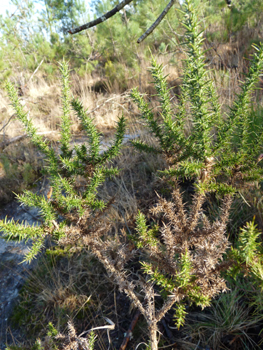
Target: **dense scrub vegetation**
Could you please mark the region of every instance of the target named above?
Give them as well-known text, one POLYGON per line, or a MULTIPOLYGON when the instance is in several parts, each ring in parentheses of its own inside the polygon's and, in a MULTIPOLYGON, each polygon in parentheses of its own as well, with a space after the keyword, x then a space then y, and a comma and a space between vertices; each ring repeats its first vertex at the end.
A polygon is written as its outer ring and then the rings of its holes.
MULTIPOLYGON (((32 0, 23 1, 13 0, 17 7, 16 11, 1 17, 0 27, 1 37, 0 41, 1 55, 0 59, 1 75, 1 82, 6 76, 26 70, 33 73, 42 61, 40 69, 46 77, 51 78, 56 72, 56 62, 64 58, 70 61, 70 68, 81 74, 95 72, 103 72, 109 80, 116 79, 125 85, 127 78, 140 73, 142 62, 149 56, 148 46, 155 55, 169 55, 171 64, 178 64, 176 55, 180 49, 178 45, 183 39, 183 29, 180 23, 182 14, 173 8, 152 34, 142 45, 138 46, 135 41, 149 26, 159 14, 163 8, 163 2, 159 0, 146 2, 137 0, 133 2, 113 18, 92 29, 73 36, 68 34, 68 30, 89 20, 93 16, 100 16, 115 5, 116 1, 107 0, 94 2, 92 13, 82 0, 74 4, 70 1, 53 0, 41 1, 42 9, 32 0)), ((216 2, 196 0, 202 20, 206 47, 211 49, 208 55, 219 56, 213 60, 219 59, 219 64, 229 66, 233 65, 234 57, 224 58, 225 54, 218 49, 221 44, 229 44, 228 50, 236 49, 239 59, 248 54, 252 42, 260 42, 263 4, 260 0, 234 2, 229 8, 224 0, 216 2)), ((233 56, 231 52, 226 53, 233 56)))
MULTIPOLYGON (((48 349, 92 348, 110 346, 124 350, 131 337, 129 323, 133 324, 134 338, 130 348, 141 346, 155 350, 173 344, 182 349, 209 348, 218 349, 255 349, 261 347, 263 266, 261 241, 262 217, 263 130, 260 86, 263 63, 263 47, 261 43, 261 1, 244 1, 228 6, 226 1, 216 2, 196 0, 186 0, 173 9, 141 46, 136 46, 136 40, 155 19, 164 5, 159 1, 135 1, 113 19, 101 24, 94 29, 71 37, 66 30, 90 18, 83 4, 57 1, 45 1, 45 9, 35 21, 34 2, 23 2, 15 15, 2 17, 1 51, 3 68, 0 79, 22 128, 33 144, 31 151, 40 157, 41 171, 37 175, 48 177, 49 185, 46 193, 31 188, 16 196, 23 206, 39 207, 42 218, 41 226, 29 226, 7 219, 0 222, 4 236, 10 239, 32 239, 33 245, 25 260, 30 262, 45 246, 45 238, 49 238, 57 244, 49 250, 23 288, 20 301, 13 314, 13 323, 31 337, 23 348, 48 349), (56 142, 43 138, 27 108, 21 103, 32 80, 44 79, 49 84, 57 79, 57 60, 64 58, 60 66, 62 116, 54 128, 60 132, 56 142), (122 93, 137 85, 125 97, 110 147, 101 152, 102 130, 106 132, 84 107, 85 95, 81 81, 88 76, 101 83, 99 94, 122 93), (125 294, 130 301, 130 308, 138 309, 132 322, 121 322, 128 314, 125 294), (124 144, 125 133, 131 133, 132 126, 137 125, 135 134, 136 140, 124 144), (74 146, 74 138, 80 132, 85 142, 74 146), (95 328, 108 330, 95 341, 95 328), (176 81, 165 75, 164 70, 175 71, 176 81), (146 71, 145 67, 151 59, 151 68, 146 71), (141 313, 141 324, 134 328, 141 313), (97 324, 98 314, 104 324, 97 324)), ((98 17, 112 7, 117 1, 94 2, 94 11, 98 17)), ((5 176, 11 162, 6 151, 1 159, 5 176)), ((35 182, 32 170, 26 178, 32 177, 24 187, 35 182)), ((7 149, 8 140, 3 140, 3 148, 7 149)), ((102 105, 114 98, 109 95, 102 105)))

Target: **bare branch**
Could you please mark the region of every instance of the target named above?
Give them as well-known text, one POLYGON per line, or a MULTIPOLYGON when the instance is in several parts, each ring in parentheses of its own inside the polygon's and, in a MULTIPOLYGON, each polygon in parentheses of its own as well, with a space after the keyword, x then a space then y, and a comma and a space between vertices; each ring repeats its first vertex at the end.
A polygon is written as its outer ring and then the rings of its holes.
POLYGON ((31 81, 34 76, 35 75, 42 64, 45 58, 43 58, 38 66, 33 73, 28 81, 29 83, 31 81))
POLYGON ((68 31, 71 34, 75 34, 82 31, 86 29, 88 29, 96 25, 105 21, 113 16, 118 12, 126 5, 133 1, 134 0, 123 0, 115 7, 111 10, 106 13, 102 16, 90 22, 79 27, 73 29, 68 31))
POLYGON ((120 350, 125 350, 127 346, 129 341, 132 337, 132 333, 135 326, 141 314, 140 310, 137 310, 137 311, 131 323, 124 339, 121 345, 120 350))
POLYGON ((0 132, 8 125, 12 118, 16 116, 16 114, 13 114, 9 119, 5 125, 0 129, 0 132))
POLYGON ((165 315, 170 309, 177 300, 177 303, 180 299, 180 296, 176 294, 168 297, 168 298, 160 310, 156 313, 155 318, 156 316, 156 322, 159 322, 165 315))
MULTIPOLYGON (((23 140, 25 138, 29 137, 29 136, 26 132, 25 134, 17 136, 4 142, 0 143, 0 150, 4 149, 4 148, 13 143, 16 142, 23 140)), ((37 132, 36 135, 43 135, 53 133, 56 131, 47 131, 45 132, 37 132)))
POLYGON ((174 4, 175 0, 171 0, 164 10, 161 14, 152 25, 152 26, 148 28, 146 32, 137 40, 137 43, 141 43, 148 35, 152 33, 152 32, 159 24, 166 15, 172 6, 174 4))

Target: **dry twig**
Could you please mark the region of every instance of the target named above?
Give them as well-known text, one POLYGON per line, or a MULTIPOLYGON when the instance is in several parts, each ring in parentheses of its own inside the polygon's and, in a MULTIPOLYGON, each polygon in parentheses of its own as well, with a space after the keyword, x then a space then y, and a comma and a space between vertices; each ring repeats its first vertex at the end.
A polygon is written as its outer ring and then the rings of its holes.
POLYGON ((134 316, 128 330, 124 339, 120 347, 120 350, 125 350, 131 337, 132 333, 133 330, 138 321, 139 317, 141 314, 140 310, 137 310, 137 311, 134 316))
MULTIPOLYGON (((26 132, 25 134, 17 136, 11 139, 5 141, 1 143, 0 144, 0 150, 4 149, 4 148, 13 143, 23 140, 23 139, 28 137, 29 136, 26 132)), ((53 131, 48 131, 44 132, 40 132, 36 133, 38 135, 43 135, 55 132, 53 131)))

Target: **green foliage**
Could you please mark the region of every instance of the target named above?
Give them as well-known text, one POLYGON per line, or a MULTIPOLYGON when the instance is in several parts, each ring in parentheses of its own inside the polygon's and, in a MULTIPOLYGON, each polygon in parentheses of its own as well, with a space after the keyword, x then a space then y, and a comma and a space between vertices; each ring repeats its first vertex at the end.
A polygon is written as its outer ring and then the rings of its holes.
POLYGON ((49 331, 48 329, 47 335, 50 337, 55 337, 58 333, 57 329, 55 328, 51 322, 49 322, 48 327, 49 331))
POLYGON ((46 235, 50 235, 56 240, 63 236, 67 225, 72 225, 72 219, 75 224, 81 220, 92 216, 92 211, 103 209, 107 204, 96 198, 97 188, 105 181, 106 177, 117 175, 117 169, 108 166, 108 162, 118 154, 123 140, 125 129, 125 120, 122 116, 118 123, 114 144, 105 152, 100 155, 99 148, 100 136, 91 120, 83 109, 81 102, 73 98, 71 104, 76 112, 87 134, 88 140, 86 145, 72 147, 70 144, 71 136, 69 76, 69 72, 67 64, 63 62, 60 69, 62 74, 62 101, 63 111, 61 127, 61 145, 59 153, 38 135, 32 121, 24 111, 14 87, 10 82, 6 82, 6 88, 12 104, 21 123, 34 144, 46 156, 46 171, 50 177, 50 189, 48 197, 27 191, 17 197, 23 205, 39 207, 42 218, 42 227, 28 227, 23 224, 19 224, 12 221, 2 220, 0 226, 8 239, 33 239, 33 245, 25 260, 30 262, 37 254, 43 246, 46 235), (86 187, 84 191, 79 191, 76 187, 76 176, 83 176, 86 180, 86 187))
POLYGON ((141 239, 136 241, 138 248, 142 248, 146 245, 151 247, 152 246, 157 246, 158 242, 158 241, 155 236, 158 231, 158 226, 153 229, 149 229, 146 224, 146 219, 144 215, 144 214, 139 211, 136 220, 136 230, 141 239))
POLYGON ((186 306, 183 304, 178 303, 176 307, 175 314, 175 321, 177 325, 178 329, 182 326, 183 326, 185 322, 185 318, 187 313, 186 310, 186 306))
POLYGON ((67 34, 67 30, 79 24, 80 21, 88 20, 88 16, 84 4, 81 0, 76 2, 68 1, 53 0, 41 1, 43 9, 39 11, 34 1, 26 1, 14 0, 17 8, 13 14, 8 13, 4 16, 0 15, 0 63, 1 71, 0 80, 1 84, 11 73, 26 71, 25 77, 27 80, 27 73, 31 74, 39 67, 47 78, 53 78, 56 73, 56 62, 63 59, 64 57, 70 60, 71 67, 78 71, 90 73, 94 68, 96 64, 96 60, 91 57, 96 50, 92 43, 92 36, 88 36, 81 34, 71 39, 67 34))
POLYGON ((181 255, 180 268, 180 272, 176 277, 177 282, 178 284, 178 288, 186 288, 189 286, 191 279, 191 269, 192 269, 190 256, 187 250, 181 255))
POLYGON ((69 151, 70 133, 70 98, 69 77, 69 73, 68 66, 63 62, 60 67, 60 71, 62 76, 62 98, 63 112, 61 120, 62 121, 61 126, 61 144, 62 158, 70 158, 72 154, 73 153, 69 151))
MULTIPOLYGON (((119 153, 125 132, 125 121, 122 116, 118 123, 114 142, 106 152, 100 153, 101 135, 78 99, 71 99, 68 65, 64 62, 59 66, 62 77, 62 108, 60 149, 56 150, 38 135, 36 128, 21 105, 14 86, 7 81, 6 89, 17 116, 33 143, 45 156, 45 169, 50 181, 50 187, 47 195, 41 195, 27 191, 17 197, 23 205, 38 207, 42 216, 42 225, 31 227, 5 219, 0 222, 0 227, 7 239, 32 239, 33 245, 25 260, 30 262, 42 248, 48 235, 61 244, 81 248, 87 245, 114 277, 122 290, 128 295, 144 316, 148 324, 153 348, 157 345, 157 323, 176 302, 175 319, 178 328, 184 324, 186 316, 186 303, 194 303, 203 308, 209 306, 213 297, 226 289, 226 284, 220 273, 228 268, 231 262, 222 260, 230 244, 225 234, 231 202, 231 196, 243 183, 260 179, 263 171, 259 164, 262 158, 263 126, 254 127, 251 109, 252 96, 263 67, 263 45, 253 47, 255 51, 249 72, 234 103, 226 116, 221 110, 213 82, 208 77, 205 65, 205 54, 202 48, 204 39, 195 5, 201 2, 185 0, 179 16, 184 15, 183 26, 185 30, 183 81, 178 106, 171 103, 169 87, 161 65, 153 58, 151 71, 160 105, 157 115, 137 89, 133 90, 131 96, 138 105, 144 120, 160 144, 155 148, 137 140, 134 144, 139 150, 164 154, 171 166, 163 174, 195 180, 197 189, 190 204, 185 204, 180 190, 176 185, 170 201, 161 198, 151 212, 159 223, 147 224, 145 215, 139 212, 136 219, 136 236, 133 240, 136 247, 119 237, 115 240, 100 236, 100 232, 108 234, 110 226, 102 215, 108 204, 98 198, 98 189, 108 176, 116 175, 118 170, 108 164, 119 153), (204 210, 205 195, 209 190, 225 196, 220 216, 212 223, 204 210), (71 146, 71 125, 70 112, 72 106, 87 136, 87 142, 80 146, 71 146), (128 263, 135 257, 141 264, 141 270, 128 274, 128 263), (156 291, 160 291, 162 299, 159 311, 155 304, 156 291), (86 184, 84 190, 76 185, 78 177, 84 177, 86 184), (138 288, 145 297, 144 304, 138 297, 138 288)), ((147 27, 155 16, 156 6, 143 21, 139 16, 135 22, 129 21, 138 9, 146 11, 145 2, 139 1, 126 12, 119 14, 111 29, 108 23, 102 23, 96 32, 97 38, 103 37, 98 46, 107 51, 105 72, 111 82, 119 74, 123 80, 123 73, 117 64, 127 59, 127 66, 133 69, 136 51, 123 55, 128 42, 133 41, 139 29, 147 27), (109 31, 111 41, 106 35, 109 31)), ((237 267, 230 272, 234 275, 244 268, 252 272, 261 289, 263 273, 261 247, 257 241, 259 234, 253 222, 241 231, 237 249, 232 249, 232 256, 237 262, 237 267)), ((56 53, 63 55, 68 47, 76 49, 77 42, 85 45, 84 35, 75 40, 63 39, 54 30, 58 20, 66 21, 70 2, 47 1, 47 22, 49 26, 50 42, 34 36, 42 50, 47 49, 47 58, 53 58, 56 53)), ((155 44, 162 53, 166 50, 160 27, 154 34, 155 44)), ((60 340, 74 343, 78 339, 73 325, 69 324, 69 337, 60 335, 60 340)), ((112 1, 98 2, 97 11, 103 12, 113 5, 112 1)), ((56 329, 50 323, 48 337, 55 339, 58 335, 56 329)), ((55 341, 48 339, 47 348, 56 349, 55 341)), ((91 334, 88 346, 93 350, 95 337, 91 334)), ((22 48, 23 42, 16 36, 11 39, 22 48)), ((33 48, 27 64, 33 69, 33 48)), ((66 308, 59 308, 60 315, 65 320, 66 308)), ((80 51, 80 55, 92 52, 90 47, 80 51)), ((71 24, 77 22, 72 13, 71 24)), ((171 29, 168 16, 166 25, 171 29)), ((30 297, 25 304, 29 309, 30 297)), ((75 66, 84 61, 81 57, 75 66)), ((160 6, 161 2, 156 1, 154 5, 160 6)), ((31 316, 27 310, 27 321, 31 316)), ((227 303, 222 298, 225 309, 227 303)))
POLYGON ((191 315, 189 315, 188 322, 185 328, 185 334, 191 335, 193 345, 198 343, 201 347, 209 345, 212 349, 219 349, 222 347, 226 347, 226 338, 232 339, 231 345, 227 342, 231 347, 235 346, 239 347, 238 341, 235 342, 236 337, 241 338, 241 347, 246 349, 253 348, 260 348, 253 340, 252 335, 254 334, 250 330, 261 323, 262 317, 262 312, 259 313, 254 311, 252 307, 247 305, 247 297, 242 290, 233 285, 230 293, 223 293, 211 303, 211 307, 205 310, 205 312, 196 312, 191 315))
POLYGON ((247 223, 246 227, 242 229, 241 230, 239 237, 239 241, 240 245, 238 249, 246 263, 246 264, 250 264, 254 261, 257 260, 257 252, 260 246, 260 245, 257 241, 261 233, 258 231, 254 222, 249 222, 251 223, 247 223))
POLYGON ((74 4, 72 0, 60 1, 62 0, 42 0, 44 6, 44 10, 42 10, 42 21, 47 23, 47 26, 51 33, 55 32, 62 33, 66 34, 68 30, 75 26, 79 25, 79 14, 85 13, 85 2, 80 0, 74 2, 74 4))
POLYGON ((239 273, 245 271, 250 273, 258 287, 263 291, 263 251, 262 244, 259 240, 261 233, 257 228, 256 224, 252 221, 247 223, 245 227, 240 230, 236 247, 231 249, 231 255, 237 264, 230 270, 232 275, 232 276, 236 277, 239 273))
MULTIPOLYGON (((94 1, 94 12, 91 13, 83 0, 74 1, 50 0, 40 0, 41 10, 34 0, 29 1, 13 0, 17 7, 15 13, 7 13, 0 17, 0 46, 1 50, 0 57, 1 81, 14 72, 25 70, 32 72, 37 68, 40 62, 45 59, 40 68, 47 78, 52 78, 56 72, 56 62, 64 57, 70 61, 70 66, 80 75, 91 72, 95 69, 102 74, 105 74, 104 68, 111 84, 118 79, 123 90, 129 87, 126 79, 140 75, 140 63, 149 57, 148 48, 156 55, 171 53, 170 62, 174 61, 178 43, 182 41, 182 28, 180 27, 181 13, 173 10, 169 11, 166 17, 140 47, 135 43, 138 38, 155 20, 164 8, 164 4, 162 0, 148 1, 134 1, 108 21, 101 23, 95 30, 91 29, 74 36, 69 36, 66 30, 87 22, 94 16, 99 16, 117 5, 115 1, 94 1), (175 34, 179 34, 178 38, 175 34)), ((202 15, 202 27, 205 31, 209 46, 216 46, 220 42, 228 42, 230 38, 238 38, 240 33, 247 37, 247 42, 252 38, 255 43, 258 39, 258 28, 262 20, 262 2, 258 0, 246 0, 234 4, 229 8, 224 0, 217 2, 196 0, 195 4, 202 15), (251 28, 255 29, 251 38, 251 28)), ((175 5, 181 7, 181 3, 176 0, 175 5)))
MULTIPOLYGON (((138 2, 134 1, 119 13, 109 20, 102 23, 96 28, 98 44, 98 49, 103 55, 107 61, 114 63, 119 62, 126 65, 127 69, 132 68, 136 69, 138 62, 138 54, 145 56, 147 55, 145 48, 149 47, 154 50, 162 43, 166 44, 170 49, 175 48, 174 35, 173 30, 178 24, 178 16, 174 16, 174 13, 168 13, 166 18, 146 40, 142 48, 137 45, 136 41, 157 18, 164 8, 164 4, 161 0, 157 0, 153 2, 144 1, 138 2), (129 47, 127 49, 127 43, 129 43, 129 47)), ((95 6, 95 12, 98 17, 111 9, 116 6, 116 2, 109 0, 104 1, 96 1, 95 6)), ((116 73, 119 74, 118 70, 116 73)))
POLYGON ((184 44, 186 57, 183 70, 183 81, 180 94, 178 97, 179 103, 175 106, 171 104, 169 91, 165 77, 162 71, 162 66, 157 64, 156 60, 152 57, 152 68, 150 69, 159 101, 159 110, 157 116, 152 110, 149 105, 135 88, 130 95, 140 108, 141 116, 159 142, 159 148, 154 148, 138 140, 133 144, 138 150, 162 152, 166 157, 170 166, 163 174, 184 178, 195 179, 197 186, 202 192, 213 191, 221 194, 234 193, 243 183, 259 180, 262 176, 263 170, 259 163, 260 158, 263 148, 263 127, 262 123, 255 128, 253 121, 252 96, 257 87, 258 81, 263 69, 263 45, 253 46, 254 53, 247 77, 241 85, 241 92, 237 95, 233 105, 229 107, 229 113, 225 114, 220 106, 213 82, 209 77, 205 65, 205 58, 202 44, 204 40, 200 22, 197 18, 197 11, 192 1, 185 1, 183 5, 184 9, 184 16, 183 25, 185 29, 185 40, 184 44))

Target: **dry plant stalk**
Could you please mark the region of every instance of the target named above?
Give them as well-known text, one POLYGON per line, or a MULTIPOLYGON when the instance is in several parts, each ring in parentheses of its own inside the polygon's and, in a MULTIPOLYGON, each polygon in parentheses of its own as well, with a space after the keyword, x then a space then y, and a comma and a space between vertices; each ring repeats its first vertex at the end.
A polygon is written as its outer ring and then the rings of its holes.
MULTIPOLYGON (((125 293, 140 311, 146 320, 148 325, 151 346, 154 350, 158 349, 157 333, 158 329, 157 324, 173 306, 176 302, 176 321, 179 328, 184 322, 187 302, 194 303, 202 307, 208 306, 212 298, 221 292, 227 290, 224 279, 220 275, 221 271, 226 269, 230 266, 230 262, 223 262, 223 255, 229 247, 229 243, 225 234, 228 216, 232 200, 231 196, 226 196, 223 202, 219 218, 212 223, 204 212, 203 205, 205 201, 205 195, 199 192, 195 193, 191 204, 186 209, 180 187, 176 184, 170 201, 160 197, 156 206, 149 211, 161 222, 159 228, 149 229, 146 224, 146 219, 140 212, 137 217, 137 238, 128 237, 125 233, 112 239, 103 239, 98 225, 92 226, 87 230, 86 224, 78 225, 78 229, 68 231, 66 236, 59 241, 63 244, 72 244, 89 247, 92 252, 103 264, 110 276, 114 278, 121 291, 125 293)), ((105 227, 102 232, 106 233, 105 227)))
POLYGON ((85 332, 78 336, 74 326, 70 320, 68 323, 68 335, 64 335, 60 333, 55 335, 56 331, 52 325, 52 332, 47 336, 43 342, 40 341, 41 349, 50 350, 54 349, 73 350, 94 350, 94 345, 95 337, 93 333, 87 338, 83 336, 85 332), (53 344, 56 343, 56 345, 53 344))
MULTIPOLYGON (((197 287, 204 297, 211 298, 222 291, 226 290, 225 282, 220 276, 220 271, 230 264, 223 262, 223 255, 229 247, 229 243, 225 234, 229 211, 232 201, 231 196, 226 196, 224 199, 220 217, 215 222, 211 223, 205 213, 202 207, 205 201, 205 195, 198 193, 194 194, 193 201, 187 214, 181 193, 178 187, 172 192, 172 202, 160 197, 158 205, 151 210, 152 214, 161 216, 162 224, 160 231, 163 243, 153 252, 149 249, 149 254, 153 263, 152 266, 155 266, 166 274, 175 275, 180 273, 180 258, 187 252, 191 266, 191 270, 190 274, 194 277, 188 287, 188 292, 193 291, 197 287), (180 257, 176 261, 175 256, 180 257)), ((180 287, 175 291, 180 294, 180 287)))

